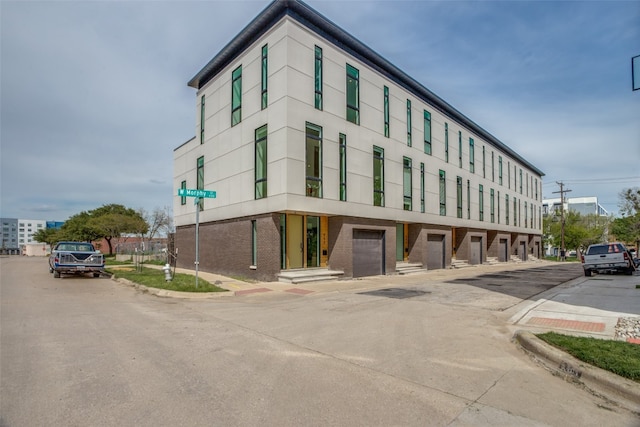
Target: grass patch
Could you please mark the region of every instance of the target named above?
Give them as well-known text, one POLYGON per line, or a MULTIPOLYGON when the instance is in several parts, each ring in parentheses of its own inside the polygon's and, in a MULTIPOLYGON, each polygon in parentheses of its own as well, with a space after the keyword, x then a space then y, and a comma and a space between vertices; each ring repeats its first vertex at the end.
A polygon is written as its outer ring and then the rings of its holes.
POLYGON ((176 272, 171 282, 166 282, 163 270, 145 268, 143 267, 140 272, 133 269, 115 269, 108 271, 119 278, 123 278, 148 287, 184 292, 224 292, 226 290, 212 284, 201 278, 198 279, 198 288, 195 287, 195 276, 176 272))
POLYGON ((635 381, 640 383, 640 345, 630 343, 622 341, 606 340, 588 337, 577 337, 564 335, 552 332, 536 335, 541 339, 549 344, 562 350, 582 361, 614 373, 618 375, 635 381))

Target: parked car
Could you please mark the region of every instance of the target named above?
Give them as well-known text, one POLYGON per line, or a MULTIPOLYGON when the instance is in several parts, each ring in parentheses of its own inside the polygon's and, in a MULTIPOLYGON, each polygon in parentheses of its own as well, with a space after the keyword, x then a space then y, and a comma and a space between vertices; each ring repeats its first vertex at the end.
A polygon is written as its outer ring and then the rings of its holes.
POLYGON ((62 274, 92 273, 94 277, 99 277, 104 270, 104 257, 90 242, 77 242, 63 241, 56 244, 49 258, 49 271, 53 274, 55 278, 60 278, 62 274))
POLYGON ((601 273, 608 272, 623 272, 630 275, 636 270, 636 265, 631 254, 622 243, 615 242, 615 243, 598 244, 590 245, 581 257, 581 260, 585 276, 591 276, 593 272, 601 273))

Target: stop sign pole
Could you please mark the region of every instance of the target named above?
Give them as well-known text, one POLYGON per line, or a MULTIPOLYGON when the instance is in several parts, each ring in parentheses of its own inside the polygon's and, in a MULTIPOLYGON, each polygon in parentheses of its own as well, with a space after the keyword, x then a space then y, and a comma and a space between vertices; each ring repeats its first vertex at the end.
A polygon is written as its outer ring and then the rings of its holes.
POLYGON ((180 188, 178 191, 178 196, 183 197, 194 197, 194 204, 196 207, 195 239, 195 285, 198 289, 199 255, 199 214, 200 208, 199 203, 201 198, 216 198, 216 191, 197 189, 190 189, 180 188))

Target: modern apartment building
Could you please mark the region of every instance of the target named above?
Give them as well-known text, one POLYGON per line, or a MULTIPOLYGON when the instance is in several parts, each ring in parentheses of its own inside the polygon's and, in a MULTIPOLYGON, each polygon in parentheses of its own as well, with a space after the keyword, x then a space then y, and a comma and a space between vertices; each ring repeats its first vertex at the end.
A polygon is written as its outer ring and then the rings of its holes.
POLYGON ((2 225, 2 233, 0 237, 0 252, 11 254, 19 254, 24 245, 33 243, 37 243, 33 238, 33 234, 42 229, 46 229, 46 221, 42 220, 28 219, 5 218, 1 218, 0 222, 2 225))
POLYGON ((514 255, 525 259, 529 255, 541 256, 542 171, 435 94, 301 1, 276 1, 270 4, 187 83, 197 91, 195 101, 195 136, 174 150, 174 209, 179 266, 194 268, 196 208, 199 220, 199 266, 201 270, 274 281, 281 272, 296 269, 327 268, 344 271, 344 278, 395 273, 398 263, 412 262, 428 269, 448 268, 453 258, 477 265, 490 257, 506 262, 514 255), (179 188, 215 190, 218 197, 198 200, 177 196, 179 188))
MULTIPOLYGON (((573 211, 578 213, 581 215, 589 215, 591 214, 601 216, 608 216, 608 212, 599 204, 597 197, 576 197, 572 198, 566 198, 564 201, 564 212, 573 211)), ((559 213, 562 202, 561 198, 556 198, 552 199, 544 199, 542 202, 543 216, 554 212, 559 213)))

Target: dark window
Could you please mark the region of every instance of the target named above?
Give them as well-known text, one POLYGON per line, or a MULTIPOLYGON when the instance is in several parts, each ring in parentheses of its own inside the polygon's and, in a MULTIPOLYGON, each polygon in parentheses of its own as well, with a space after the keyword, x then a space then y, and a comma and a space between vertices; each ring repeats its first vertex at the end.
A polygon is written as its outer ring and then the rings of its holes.
POLYGON ((412 132, 411 111, 411 102, 408 98, 407 101, 406 105, 407 121, 407 145, 411 147, 412 145, 412 132))
POLYGON ((241 113, 242 91, 242 66, 240 66, 234 70, 232 74, 232 106, 231 125, 234 126, 241 122, 242 117, 241 113))
POLYGON ((384 206, 384 149, 374 146, 373 153, 373 192, 374 206, 384 206))
MULTIPOLYGON (((187 197, 182 195, 180 201, 181 205, 186 205, 186 201, 187 197)), ((187 188, 186 185, 186 180, 181 182, 181 189, 185 190, 187 188)))
POLYGON ((360 122, 359 117, 359 70, 348 64, 346 65, 347 97, 347 119, 348 121, 359 125, 360 122))
POLYGON ((306 126, 306 196, 322 198, 322 128, 313 124, 307 123, 306 126))
POLYGON ((412 159, 403 156, 403 209, 410 211, 412 210, 412 159))
POLYGON ((446 216, 446 176, 445 171, 439 169, 439 214, 442 216, 446 216))
MULTIPOLYGON (((204 189, 204 156, 202 156, 197 159, 197 184, 196 188, 201 190, 204 189)), ((204 202, 203 198, 199 198, 199 207, 200 211, 203 211, 204 205, 203 201, 204 202)))
POLYGON ((384 86, 384 133, 385 137, 389 137, 390 131, 390 121, 389 98, 389 88, 386 86, 384 86))
POLYGON ((462 218, 463 214, 463 190, 462 177, 458 176, 456 179, 457 197, 457 218, 462 218))
POLYGON ((479 186, 479 219, 480 221, 484 221, 484 203, 483 190, 483 186, 481 183, 479 186))
POLYGON ((339 134, 339 151, 340 173, 340 201, 346 201, 347 199, 347 148, 346 135, 343 134, 339 134))
POLYGON ((431 155, 432 153, 432 145, 431 141, 432 137, 431 126, 431 114, 425 110, 424 113, 424 153, 431 155))
POLYGON ((420 209, 423 214, 425 211, 425 167, 424 163, 420 163, 420 195, 421 205, 420 209))
POLYGON ((315 76, 314 80, 315 94, 315 108, 321 110, 323 109, 323 57, 322 48, 315 46, 315 61, 314 59, 315 67, 315 76))
POLYGON ((445 136, 444 134, 445 140, 445 162, 447 162, 448 164, 449 158, 449 140, 448 123, 445 123, 445 136))
POLYGON ((200 143, 202 144, 204 143, 205 131, 205 96, 203 95, 201 96, 200 115, 200 143))
POLYGON ((261 83, 261 108, 263 109, 267 108, 268 102, 267 86, 268 74, 268 46, 264 45, 262 48, 262 64, 261 83))
POLYGON ((260 199, 267 196, 267 125, 265 125, 255 130, 255 199, 260 199))

